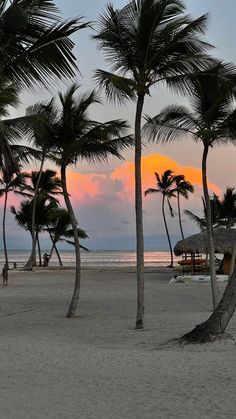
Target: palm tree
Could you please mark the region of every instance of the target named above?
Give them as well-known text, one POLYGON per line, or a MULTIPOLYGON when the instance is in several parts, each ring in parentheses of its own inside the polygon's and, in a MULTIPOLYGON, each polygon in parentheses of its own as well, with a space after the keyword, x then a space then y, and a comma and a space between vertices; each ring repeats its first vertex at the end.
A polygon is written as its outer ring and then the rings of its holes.
POLYGON ((107 161, 109 155, 121 158, 120 151, 130 146, 133 143, 131 137, 121 137, 121 133, 127 128, 126 122, 119 120, 115 120, 102 123, 89 119, 88 111, 91 105, 99 101, 94 92, 90 94, 86 94, 80 97, 76 97, 78 86, 74 84, 65 94, 59 94, 60 107, 55 118, 53 126, 55 133, 54 144, 52 144, 53 153, 51 153, 51 158, 60 166, 62 187, 65 203, 70 216, 74 237, 76 260, 76 270, 74 291, 67 315, 68 318, 73 317, 75 313, 79 298, 81 273, 80 262, 80 249, 78 233, 78 225, 67 188, 67 181, 66 170, 69 165, 75 164, 79 161, 85 160, 91 162, 96 162, 107 161))
POLYGON ((171 260, 169 267, 173 268, 173 251, 172 247, 169 233, 165 214, 165 201, 167 198, 167 201, 171 215, 172 216, 174 216, 170 201, 171 198, 176 196, 174 187, 175 179, 171 170, 166 170, 161 177, 156 171, 155 174, 157 184, 157 188, 156 189, 152 188, 147 189, 144 194, 146 195, 156 193, 161 193, 162 195, 162 212, 164 224, 170 250, 171 260))
MULTIPOLYGON (((227 187, 222 199, 221 199, 214 193, 211 200, 211 207, 212 225, 214 229, 214 227, 223 226, 227 228, 232 228, 236 223, 236 193, 235 188, 231 187, 227 187)), ((201 217, 186 209, 185 212, 193 221, 197 223, 201 230, 205 229, 207 224, 206 219, 206 207, 205 203, 204 198, 202 198, 203 206, 203 216, 201 217)))
MULTIPOLYGON (((37 200, 38 196, 44 196, 50 200, 55 199, 55 195, 62 194, 61 187, 61 183, 60 179, 56 176, 56 172, 53 170, 47 170, 43 173, 43 164, 45 157, 45 150, 47 147, 45 140, 45 147, 43 148, 41 165, 40 166, 40 170, 37 172, 31 172, 31 179, 32 185, 28 185, 28 191, 32 193, 33 198, 32 215, 31 238, 32 236, 32 249, 30 257, 28 261, 25 266, 26 269, 32 269, 32 267, 35 263, 36 244, 35 225, 36 210, 37 200)), ((44 137, 47 139, 47 136, 44 137)))
MULTIPOLYGON (((23 88, 30 88, 41 85, 48 86, 49 83, 55 83, 55 81, 74 76, 77 71, 76 59, 73 53, 74 44, 69 37, 75 32, 88 26, 89 23, 82 23, 81 17, 66 21, 62 21, 59 11, 53 0, 39 0, 35 1, 21 0, 8 1, 4 0, 0 0, 0 39, 1 43, 0 56, 0 63, 1 85, 3 80, 8 91, 0 92, 0 115, 1 111, 2 103, 11 104, 11 98, 23 88)), ((0 168, 5 162, 5 169, 11 162, 10 167, 18 172, 18 168, 14 163, 9 143, 14 138, 19 136, 19 129, 14 129, 12 121, 4 124, 5 131, 1 130, 0 153, 0 168), (10 130, 11 136, 8 135, 10 130), (4 141, 2 138, 4 133, 4 141)))
POLYGON ((5 260, 5 286, 8 282, 8 274, 9 266, 7 246, 6 235, 6 213, 8 196, 11 191, 17 194, 25 196, 24 189, 26 184, 25 181, 25 177, 23 173, 19 173, 15 175, 13 173, 10 175, 9 171, 5 171, 3 167, 2 172, 2 177, 0 180, 0 197, 4 196, 3 217, 2 223, 3 233, 3 240, 5 260))
MULTIPOLYGON (((48 224, 50 217, 51 211, 52 213, 57 206, 57 202, 54 200, 49 200, 42 196, 37 196, 36 207, 35 228, 36 242, 38 246, 39 260, 40 267, 42 262, 41 254, 39 238, 39 233, 45 230, 45 229, 48 224)), ((32 235, 31 227, 32 223, 32 214, 33 200, 29 199, 21 202, 18 210, 13 206, 11 206, 11 211, 15 216, 17 223, 32 235)))
POLYGON ((159 114, 153 118, 148 118, 144 130, 149 138, 164 143, 180 139, 190 134, 194 140, 203 143, 202 170, 202 176, 204 199, 206 205, 207 223, 209 246, 210 269, 213 304, 213 308, 216 308, 218 297, 214 260, 214 250, 211 215, 211 208, 207 180, 207 158, 210 148, 217 144, 228 143, 231 139, 227 122, 232 114, 232 103, 233 89, 236 71, 233 65, 229 64, 216 63, 212 63, 207 70, 192 78, 191 82, 194 89, 191 98, 193 111, 183 106, 174 105, 168 106, 159 114))
MULTIPOLYGON (((73 238, 73 231, 71 227, 71 221, 69 212, 66 209, 57 207, 50 213, 50 218, 48 223, 47 230, 48 231, 52 241, 52 246, 49 257, 49 262, 50 260, 54 249, 55 249, 59 262, 60 266, 62 266, 62 261, 56 245, 60 241, 65 241, 69 244, 75 244, 68 239, 73 238)), ((88 238, 88 236, 84 230, 77 228, 78 236, 83 239, 88 238)), ((88 251, 89 250, 80 244, 80 248, 84 249, 84 250, 88 251)))
POLYGON ((184 236, 183 232, 181 216, 180 203, 180 196, 182 196, 186 199, 190 198, 189 197, 189 193, 193 193, 194 191, 193 185, 188 181, 186 180, 184 175, 175 175, 174 177, 175 185, 176 183, 175 190, 177 197, 178 214, 180 230, 182 238, 184 241, 184 236))
POLYGON ((104 88, 108 98, 120 102, 127 100, 135 100, 136 104, 135 127, 135 196, 136 230, 137 274, 137 306, 136 329, 142 329, 144 325, 144 252, 142 206, 141 158, 142 152, 141 129, 141 123, 145 99, 150 93, 151 88, 159 83, 163 83, 182 92, 189 87, 187 80, 189 74, 204 66, 206 59, 205 51, 209 48, 209 44, 202 41, 198 36, 205 31, 207 19, 206 15, 202 16, 195 20, 184 14, 185 8, 182 0, 130 0, 126 6, 116 11, 110 3, 100 19, 100 30, 94 37, 98 42, 100 47, 105 53, 111 68, 111 72, 97 70, 95 76, 100 87, 104 88))

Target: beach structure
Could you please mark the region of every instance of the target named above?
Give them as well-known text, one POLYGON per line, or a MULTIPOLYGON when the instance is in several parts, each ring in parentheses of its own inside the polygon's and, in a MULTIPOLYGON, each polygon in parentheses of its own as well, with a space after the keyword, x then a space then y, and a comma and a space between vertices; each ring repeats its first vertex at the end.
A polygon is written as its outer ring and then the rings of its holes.
MULTIPOLYGON (((207 234, 206 230, 201 232, 193 235, 183 240, 178 241, 174 248, 174 252, 176 256, 182 255, 182 259, 179 263, 183 268, 187 268, 191 270, 192 274, 197 273, 207 262, 206 258, 203 258, 202 255, 207 255, 209 252, 208 245, 207 234)), ((232 229, 219 227, 213 229, 214 249, 215 253, 219 253, 224 255, 223 260, 223 268, 224 274, 229 274, 230 271, 232 255, 235 260, 236 238, 236 229, 232 229)))

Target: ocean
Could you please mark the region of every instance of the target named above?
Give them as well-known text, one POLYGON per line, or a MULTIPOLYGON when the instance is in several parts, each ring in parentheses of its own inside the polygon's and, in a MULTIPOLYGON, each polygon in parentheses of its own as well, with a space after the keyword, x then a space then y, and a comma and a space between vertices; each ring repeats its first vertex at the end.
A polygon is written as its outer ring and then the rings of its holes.
MULTIPOLYGON (((83 267, 131 267, 136 265, 136 253, 133 251, 109 251, 97 251, 81 252, 81 263, 83 267)), ((156 267, 161 266, 167 266, 170 262, 170 256, 169 252, 163 251, 145 251, 145 267, 152 266, 156 267)), ((14 261, 17 265, 17 267, 22 267, 28 259, 30 252, 22 250, 8 250, 10 268, 12 268, 14 261)), ((71 266, 75 265, 75 256, 73 250, 60 250, 60 253, 64 266, 71 266)), ((54 253, 50 262, 50 265, 54 266, 58 266, 58 260, 56 254, 54 253)), ((3 266, 4 260, 4 254, 2 250, 0 250, 0 265, 3 266)), ((176 262, 181 258, 174 257, 174 261, 176 262)))

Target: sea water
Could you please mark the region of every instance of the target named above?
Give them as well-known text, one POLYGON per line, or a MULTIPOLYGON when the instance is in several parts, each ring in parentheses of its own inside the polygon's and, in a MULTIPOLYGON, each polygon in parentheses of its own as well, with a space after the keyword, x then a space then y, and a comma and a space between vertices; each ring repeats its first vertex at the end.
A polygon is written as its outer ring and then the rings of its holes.
MULTIPOLYGON (((136 251, 119 251, 105 250, 103 251, 91 251, 87 252, 83 251, 81 253, 81 263, 83 267, 123 267, 136 266, 136 251)), ((145 263, 145 267, 152 266, 156 267, 161 266, 167 266, 170 262, 170 253, 166 251, 146 251, 144 255, 145 263)), ((17 267, 23 267, 30 255, 30 251, 18 250, 9 250, 8 253, 10 269, 12 268, 15 261, 17 267)), ((60 255, 64 266, 75 266, 75 254, 73 250, 60 250, 60 255)), ((54 252, 49 265, 55 266, 59 265, 57 257, 54 252)), ((2 250, 0 250, 0 265, 3 266, 4 262, 4 254, 2 250)), ((176 262, 181 258, 174 257, 174 261, 176 262)))

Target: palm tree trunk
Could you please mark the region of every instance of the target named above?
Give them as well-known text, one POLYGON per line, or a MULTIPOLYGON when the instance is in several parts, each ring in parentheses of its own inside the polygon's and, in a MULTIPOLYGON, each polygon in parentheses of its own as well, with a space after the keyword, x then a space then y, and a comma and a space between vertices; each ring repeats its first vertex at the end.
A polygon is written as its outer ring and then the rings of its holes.
POLYGON ((144 250, 143 227, 142 198, 142 190, 141 167, 142 148, 141 139, 141 122, 144 99, 144 95, 139 95, 138 98, 136 110, 135 125, 135 202, 136 224, 136 244, 137 266, 137 306, 136 325, 136 329, 144 329, 144 250))
POLYGON ((50 238, 52 242, 52 246, 49 257, 49 262, 52 256, 54 248, 55 249, 58 259, 60 266, 63 266, 62 260, 60 256, 59 252, 57 248, 56 243, 57 242, 53 237, 50 231, 49 226, 48 224, 47 226, 47 230, 49 234, 50 238))
POLYGON ((77 221, 72 207, 67 189, 66 176, 66 167, 63 163, 61 166, 61 179, 63 192, 66 206, 68 211, 70 215, 74 238, 75 245, 76 263, 76 270, 74 290, 73 294, 66 317, 69 318, 74 317, 79 299, 80 288, 81 276, 81 272, 80 251, 79 240, 77 228, 77 221))
POLYGON ((170 267, 172 268, 173 266, 173 252, 170 238, 168 229, 165 215, 165 210, 164 206, 165 200, 165 196, 163 193, 162 204, 162 212, 165 228, 167 237, 170 250, 171 260, 171 262, 169 266, 170 267))
POLYGON ((42 262, 41 251, 39 237, 38 231, 36 234, 36 240, 38 248, 39 262, 39 266, 42 266, 42 262))
POLYGON ((49 257, 49 261, 50 261, 54 250, 54 248, 57 255, 60 266, 63 266, 62 260, 60 256, 59 252, 56 245, 56 241, 51 237, 51 233, 50 235, 52 242, 52 246, 49 257))
POLYGON ((213 305, 213 311, 217 307, 218 301, 218 292, 216 280, 215 264, 214 251, 213 232, 212 225, 212 221, 211 206, 209 196, 207 180, 207 172, 206 168, 208 152, 209 150, 209 146, 204 146, 202 161, 202 173, 203 189, 206 208, 206 222, 208 242, 209 255, 210 269, 211 285, 213 305))
POLYGON ((28 261, 25 266, 25 269, 27 269, 31 270, 32 268, 36 263, 36 236, 35 227, 36 209, 37 199, 39 186, 42 174, 43 167, 45 159, 45 155, 43 154, 38 175, 38 177, 35 188, 35 192, 33 200, 32 215, 31 235, 32 237, 32 249, 30 257, 28 261))
POLYGON ((180 206, 180 195, 178 191, 177 192, 177 197, 178 213, 179 223, 181 235, 181 236, 184 241, 184 237, 182 225, 181 215, 180 206))
POLYGON ((182 336, 179 340, 180 342, 195 343, 203 343, 211 341, 223 334, 235 310, 236 304, 236 270, 235 268, 233 273, 226 287, 223 295, 217 307, 207 321, 198 325, 190 332, 182 336))
POLYGON ((6 211, 7 205, 8 191, 6 188, 5 193, 4 203, 3 216, 3 220, 2 224, 3 230, 3 243, 4 247, 5 263, 2 273, 3 279, 3 285, 8 285, 8 274, 9 266, 8 255, 6 239, 6 211))
POLYGON ((56 245, 56 244, 55 242, 54 248, 57 255, 58 260, 59 262, 59 264, 62 268, 63 265, 62 260, 60 254, 56 245))

